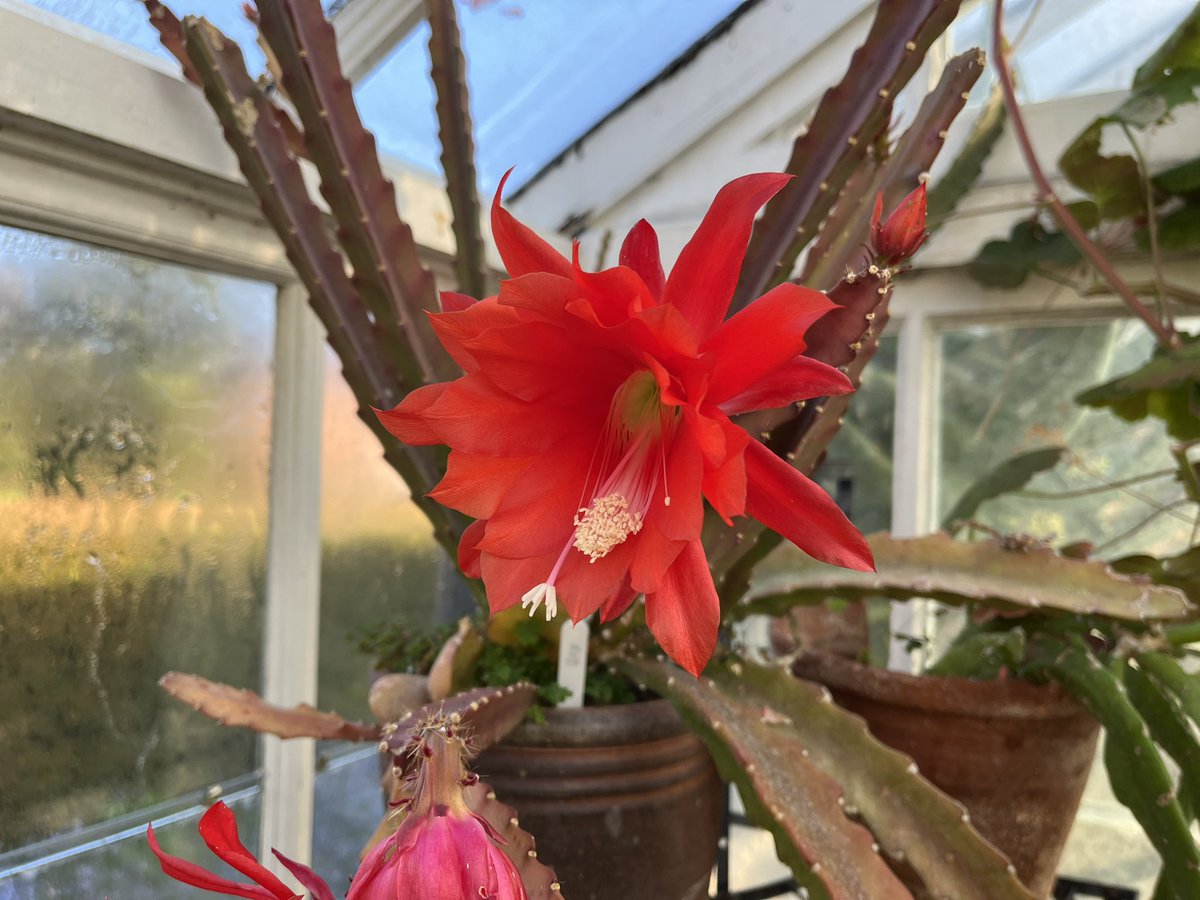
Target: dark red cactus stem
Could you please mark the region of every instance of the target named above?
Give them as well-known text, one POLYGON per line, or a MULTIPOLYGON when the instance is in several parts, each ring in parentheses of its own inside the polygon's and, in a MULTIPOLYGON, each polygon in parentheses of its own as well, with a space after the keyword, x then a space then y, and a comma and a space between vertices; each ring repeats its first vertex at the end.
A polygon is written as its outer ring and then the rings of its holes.
POLYGON ((318 4, 294 0, 258 0, 261 31, 283 69, 284 86, 301 120, 310 154, 321 175, 321 190, 337 222, 339 239, 354 270, 354 279, 374 317, 375 328, 390 358, 397 364, 411 387, 452 376, 456 367, 434 338, 426 313, 439 309, 433 274, 421 263, 411 229, 399 218, 393 185, 383 175, 372 134, 364 128, 352 99, 352 90, 339 65, 334 32, 318 4))
POLYGON ((827 91, 817 107, 807 131, 796 140, 786 171, 798 176, 770 201, 753 234, 732 306, 734 311, 744 307, 771 285, 787 280, 793 264, 835 202, 839 189, 865 156, 867 147, 886 129, 895 95, 917 71, 929 46, 953 21, 960 5, 959 0, 881 0, 868 36, 854 54, 842 82, 827 91))
POLYGON ((973 49, 955 57, 948 62, 937 85, 923 101, 912 122, 896 143, 894 149, 883 155, 877 165, 863 164, 851 177, 835 209, 822 227, 820 235, 809 252, 800 283, 819 289, 830 289, 848 268, 858 269, 868 261, 864 250, 868 235, 872 204, 882 193, 884 210, 890 210, 898 205, 902 197, 918 185, 933 165, 943 147, 949 128, 966 103, 970 91, 984 70, 986 61, 982 50, 973 49))
POLYGON ((436 103, 442 164, 452 213, 452 228, 456 241, 455 269, 460 292, 481 299, 488 291, 487 267, 480 225, 480 208, 474 159, 475 152, 466 73, 466 63, 461 45, 461 37, 453 0, 426 0, 427 16, 430 28, 429 48, 432 80, 436 89, 436 103))
POLYGON ((1086 232, 1058 197, 1037 158, 1020 109, 1006 56, 1007 45, 1003 33, 1003 0, 994 0, 992 26, 993 61, 1017 142, 1038 190, 1038 200, 1047 204, 1061 227, 1076 247, 1094 267, 1115 293, 1119 295, 1132 312, 1142 319, 1161 346, 1176 350, 1181 345, 1178 332, 1164 325, 1138 297, 1120 276, 1101 250, 1088 238, 1086 232))
POLYGON ((277 233, 327 332, 330 343, 342 362, 345 377, 359 402, 358 415, 382 441, 387 459, 413 490, 413 498, 434 525, 436 539, 452 553, 467 522, 462 516, 450 513, 424 496, 440 477, 442 467, 438 453, 430 448, 404 448, 382 426, 369 407, 394 405, 401 398, 399 379, 377 350, 366 311, 346 274, 343 258, 330 243, 322 215, 310 199, 298 165, 270 111, 274 108, 248 74, 237 46, 204 20, 188 19, 185 26, 187 52, 205 86, 205 93, 222 124, 226 138, 237 157, 244 176, 258 198, 265 217, 277 233))

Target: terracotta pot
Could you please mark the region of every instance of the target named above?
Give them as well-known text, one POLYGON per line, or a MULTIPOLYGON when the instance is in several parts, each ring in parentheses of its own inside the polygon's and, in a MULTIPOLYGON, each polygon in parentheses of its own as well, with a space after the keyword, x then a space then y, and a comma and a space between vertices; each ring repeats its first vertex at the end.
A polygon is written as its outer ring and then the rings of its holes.
POLYGON ((727 795, 704 746, 689 731, 666 700, 616 706, 547 710, 545 724, 527 722, 500 744, 480 754, 473 767, 493 788, 501 800, 517 808, 521 826, 536 838, 539 856, 556 870, 565 895, 573 900, 691 900, 706 897, 727 795))
POLYGON ((839 705, 863 717, 875 737, 912 757, 925 778, 965 805, 977 830, 1011 859, 1021 879, 1040 897, 1048 896, 1094 758, 1099 725, 1079 703, 1056 686, 1038 686, 1018 681, 974 681, 952 678, 919 677, 868 667, 837 657, 808 655, 793 664, 794 674, 826 685, 839 705))

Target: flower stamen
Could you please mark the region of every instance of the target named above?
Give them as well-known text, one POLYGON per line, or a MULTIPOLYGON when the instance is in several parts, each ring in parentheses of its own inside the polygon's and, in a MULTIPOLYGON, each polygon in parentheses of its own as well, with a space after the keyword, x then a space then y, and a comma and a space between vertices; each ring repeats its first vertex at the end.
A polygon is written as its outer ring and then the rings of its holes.
POLYGON ((573 520, 575 528, 573 545, 581 552, 589 556, 592 563, 605 556, 615 547, 631 535, 640 532, 644 518, 643 512, 629 509, 629 501, 620 493, 613 493, 593 500, 590 507, 579 509, 573 520))

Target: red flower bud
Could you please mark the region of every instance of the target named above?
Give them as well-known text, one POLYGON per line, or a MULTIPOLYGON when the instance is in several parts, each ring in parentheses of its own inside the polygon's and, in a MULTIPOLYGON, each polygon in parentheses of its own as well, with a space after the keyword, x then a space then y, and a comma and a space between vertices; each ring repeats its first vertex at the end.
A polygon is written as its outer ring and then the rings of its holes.
POLYGON ((876 256, 886 265, 893 266, 910 258, 929 236, 925 229, 926 215, 926 185, 922 183, 906 197, 881 225, 883 197, 881 193, 877 197, 871 224, 871 241, 876 256))

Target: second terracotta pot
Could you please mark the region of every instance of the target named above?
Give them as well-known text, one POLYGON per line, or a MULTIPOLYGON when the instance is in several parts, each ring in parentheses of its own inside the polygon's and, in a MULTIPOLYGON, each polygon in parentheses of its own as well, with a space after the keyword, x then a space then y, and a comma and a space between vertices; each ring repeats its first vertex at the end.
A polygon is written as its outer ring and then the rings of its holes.
POLYGON ((536 838, 539 857, 554 868, 570 900, 697 900, 706 896, 727 794, 704 747, 689 731, 666 700, 618 706, 547 710, 545 724, 525 723, 501 743, 482 753, 472 766, 504 802, 516 807, 522 827, 536 838))
POLYGON ((977 830, 1010 858, 1020 877, 1039 897, 1047 897, 1094 759, 1099 724, 1079 703, 1056 686, 1038 686, 1018 681, 972 681, 954 678, 917 677, 865 666, 832 656, 807 655, 794 662, 794 674, 826 685, 839 705, 865 718, 871 732, 885 743, 911 756, 926 779, 965 805, 977 830))

